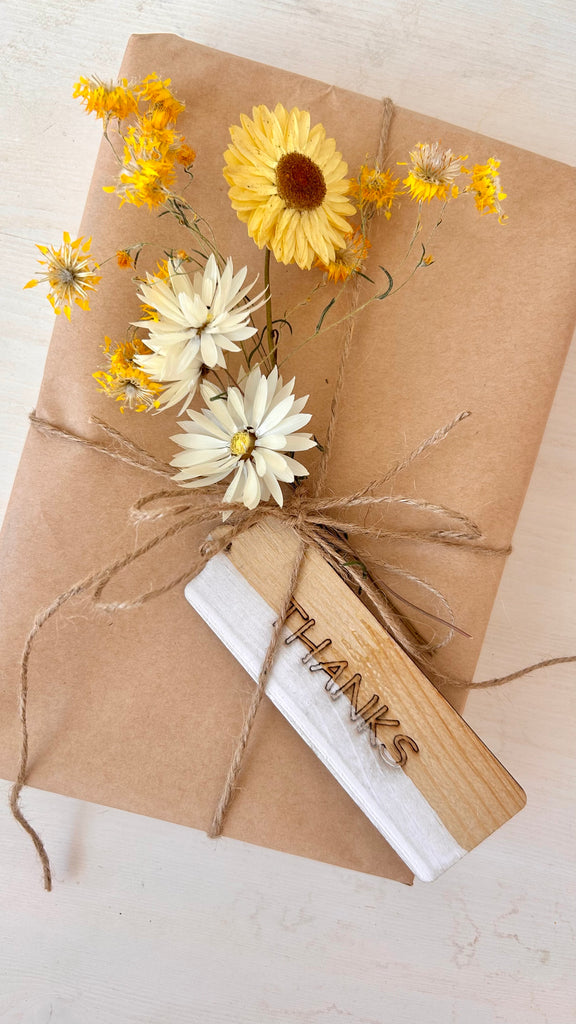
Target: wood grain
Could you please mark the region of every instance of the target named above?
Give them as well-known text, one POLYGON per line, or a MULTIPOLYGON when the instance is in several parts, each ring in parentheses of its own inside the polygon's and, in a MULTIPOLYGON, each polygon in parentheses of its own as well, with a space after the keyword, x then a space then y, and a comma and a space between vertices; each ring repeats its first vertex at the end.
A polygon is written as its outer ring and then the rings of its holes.
MULTIPOLYGON (((403 768, 460 846, 467 850, 473 848, 523 807, 526 797, 521 788, 475 734, 378 623, 354 594, 314 549, 308 549, 295 596, 298 602, 316 622, 309 635, 318 643, 325 638, 332 638, 333 644, 319 660, 345 660, 349 666, 338 681, 340 686, 356 672, 362 677, 358 687, 357 708, 365 706, 375 694, 389 710, 389 717, 400 721, 399 729, 379 731, 378 737, 394 752, 387 738, 391 734, 406 734, 417 742, 418 753, 410 753, 403 768)), ((226 555, 250 584, 276 612, 280 609, 299 540, 293 530, 268 519, 235 539, 226 555)), ((297 614, 295 626, 289 619, 288 626, 295 629, 303 621, 297 614)))

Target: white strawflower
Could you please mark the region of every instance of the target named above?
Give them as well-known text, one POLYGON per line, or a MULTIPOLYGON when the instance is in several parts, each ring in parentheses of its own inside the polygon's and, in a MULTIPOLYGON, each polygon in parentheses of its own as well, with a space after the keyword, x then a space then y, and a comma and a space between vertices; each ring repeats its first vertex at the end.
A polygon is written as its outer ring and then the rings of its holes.
MULTIPOLYGON (((196 392, 204 364, 201 356, 190 351, 186 343, 174 345, 164 351, 154 351, 136 356, 135 361, 153 381, 167 385, 157 398, 159 409, 168 408, 176 404, 183 403, 180 413, 183 413, 190 403, 196 392)), ((218 365, 225 366, 224 357, 218 359, 218 365)))
POLYGON ((196 272, 191 280, 179 260, 169 260, 167 281, 148 274, 146 283, 142 283, 139 298, 157 313, 158 319, 140 321, 133 325, 149 330, 149 336, 145 341, 149 348, 158 355, 167 357, 177 345, 178 359, 183 358, 184 347, 189 366, 196 355, 200 357, 203 364, 210 368, 223 364, 222 353, 240 351, 237 343, 251 338, 257 330, 250 322, 250 315, 265 302, 264 291, 247 303, 242 302, 254 284, 243 287, 247 272, 246 266, 234 275, 232 260, 228 259, 221 274, 215 259, 211 254, 203 272, 196 272))
POLYGON ((201 412, 187 410, 189 420, 179 424, 186 433, 171 438, 185 450, 175 456, 171 464, 180 470, 175 479, 184 486, 198 488, 216 483, 233 474, 232 480, 222 500, 227 503, 243 503, 249 510, 271 497, 282 507, 283 495, 279 482, 293 482, 296 477, 308 475, 308 469, 286 453, 308 450, 316 445, 310 434, 298 432, 310 421, 311 415, 303 412, 308 396, 296 400, 293 394, 294 378, 285 386, 275 367, 267 378, 256 367, 243 381, 242 388, 228 387, 225 397, 215 397, 221 394, 218 387, 206 381, 199 386, 207 407, 201 412))

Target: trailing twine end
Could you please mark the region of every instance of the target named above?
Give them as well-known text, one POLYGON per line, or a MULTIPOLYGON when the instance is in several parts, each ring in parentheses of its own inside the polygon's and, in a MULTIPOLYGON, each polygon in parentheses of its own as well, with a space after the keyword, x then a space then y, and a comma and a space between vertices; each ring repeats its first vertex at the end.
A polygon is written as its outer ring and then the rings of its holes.
POLYGON ((18 778, 13 787, 10 796, 10 806, 13 816, 17 822, 28 834, 31 838, 40 860, 43 873, 43 882, 45 891, 52 892, 52 876, 49 858, 41 838, 32 826, 24 816, 19 804, 19 799, 23 784, 18 778))

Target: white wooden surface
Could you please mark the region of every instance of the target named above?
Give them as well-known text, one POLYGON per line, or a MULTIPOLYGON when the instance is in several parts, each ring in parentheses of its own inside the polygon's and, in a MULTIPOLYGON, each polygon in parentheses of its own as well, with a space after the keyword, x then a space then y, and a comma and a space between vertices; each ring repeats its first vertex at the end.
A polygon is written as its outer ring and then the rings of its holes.
MULTIPOLYGON (((564 667, 491 693, 472 695, 466 718, 528 791, 528 808, 434 884, 412 888, 225 840, 214 844, 195 831, 38 792, 28 792, 25 804, 42 831, 54 861, 56 885, 52 895, 43 894, 33 853, 5 809, 0 809, 0 1020, 9 1024, 332 1024, 380 1024, 385 1020, 441 1024, 567 1024, 576 1020, 575 943, 573 668, 564 667)), ((4 0, 2 10, 3 53, 0 74, 3 107, 1 269, 3 330, 0 351, 0 503, 6 502, 41 375, 53 317, 39 289, 22 294, 21 286, 33 274, 34 241, 52 241, 79 222, 98 142, 96 128, 71 98, 71 85, 79 73, 114 74, 131 31, 174 31, 199 41, 377 95, 387 92, 401 103, 570 162, 575 158, 576 10, 571 0, 435 0, 219 0, 4 0)), ((486 639, 478 676, 503 672, 535 659, 576 650, 574 574, 576 570, 576 445, 573 413, 576 361, 574 352, 563 378, 486 639)))

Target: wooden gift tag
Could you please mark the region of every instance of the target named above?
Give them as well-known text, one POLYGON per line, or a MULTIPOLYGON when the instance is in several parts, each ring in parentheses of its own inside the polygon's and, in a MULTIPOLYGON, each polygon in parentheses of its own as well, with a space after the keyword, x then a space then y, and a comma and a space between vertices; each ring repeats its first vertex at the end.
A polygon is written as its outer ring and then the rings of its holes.
MULTIPOLYGON (((281 644, 265 692, 419 879, 432 881, 525 806, 526 799, 523 790, 315 549, 308 549, 281 644)), ((257 680, 297 550, 298 538, 292 529, 267 519, 234 540, 228 552, 217 554, 186 588, 186 598, 255 680, 257 680)))

